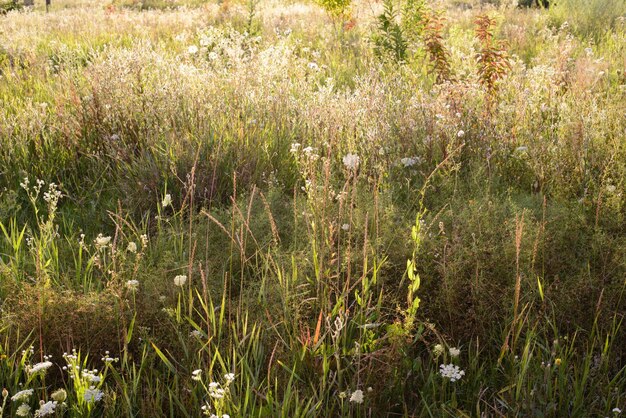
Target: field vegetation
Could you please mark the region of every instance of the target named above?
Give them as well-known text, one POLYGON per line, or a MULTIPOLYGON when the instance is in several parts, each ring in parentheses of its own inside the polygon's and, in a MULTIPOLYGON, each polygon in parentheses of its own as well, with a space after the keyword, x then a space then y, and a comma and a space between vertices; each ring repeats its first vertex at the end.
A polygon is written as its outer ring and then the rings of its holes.
POLYGON ((0 0, 0 385, 0 417, 618 417, 626 407, 626 53, 626 3, 622 0, 559 0, 518 2, 514 0, 214 0, 53 0, 48 13, 38 0, 33 8, 14 1, 0 0))

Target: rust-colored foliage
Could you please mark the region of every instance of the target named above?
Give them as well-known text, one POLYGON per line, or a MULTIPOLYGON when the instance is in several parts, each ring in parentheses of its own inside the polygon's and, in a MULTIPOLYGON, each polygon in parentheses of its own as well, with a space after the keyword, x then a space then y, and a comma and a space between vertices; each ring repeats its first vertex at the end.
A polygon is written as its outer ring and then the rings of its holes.
POLYGON ((449 60, 449 54, 443 43, 443 38, 442 34, 444 18, 439 14, 435 12, 426 14, 424 32, 424 41, 426 50, 429 58, 433 66, 432 70, 436 75, 436 83, 453 80, 453 76, 449 60))
POLYGON ((476 57, 478 62, 478 73, 481 84, 486 87, 490 94, 495 91, 497 81, 503 77, 510 69, 510 65, 507 52, 502 41, 495 40, 494 31, 496 21, 485 14, 478 16, 475 21, 476 27, 476 35, 480 42, 481 48, 476 57))

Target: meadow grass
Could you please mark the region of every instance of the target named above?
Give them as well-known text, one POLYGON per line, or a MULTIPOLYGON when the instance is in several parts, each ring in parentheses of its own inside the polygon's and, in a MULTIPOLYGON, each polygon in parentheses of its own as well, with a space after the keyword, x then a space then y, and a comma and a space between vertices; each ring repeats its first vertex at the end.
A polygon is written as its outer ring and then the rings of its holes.
POLYGON ((13 2, 0 6, 0 340, 1 416, 266 417, 617 417, 626 406, 626 299, 626 27, 623 1, 553 1, 549 8, 521 8, 512 1, 244 1, 116 0, 112 2, 54 1, 48 14, 41 3, 27 9, 13 2))

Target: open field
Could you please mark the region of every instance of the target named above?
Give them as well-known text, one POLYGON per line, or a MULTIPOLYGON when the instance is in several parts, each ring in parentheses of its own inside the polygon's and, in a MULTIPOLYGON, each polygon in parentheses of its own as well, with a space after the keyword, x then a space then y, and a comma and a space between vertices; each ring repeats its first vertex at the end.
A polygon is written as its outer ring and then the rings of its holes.
POLYGON ((549 8, 516 6, 517 1, 423 0, 226 0, 204 2, 199 0, 53 0, 48 14, 40 0, 31 8, 0 0, 0 251, 0 416, 123 417, 614 417, 626 415, 626 101, 626 3, 622 0, 552 0, 549 8))

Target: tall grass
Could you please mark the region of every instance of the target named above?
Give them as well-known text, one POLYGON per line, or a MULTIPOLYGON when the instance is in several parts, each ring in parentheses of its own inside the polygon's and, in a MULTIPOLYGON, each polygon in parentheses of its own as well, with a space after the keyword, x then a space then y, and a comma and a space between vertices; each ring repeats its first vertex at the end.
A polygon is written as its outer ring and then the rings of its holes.
POLYGON ((547 10, 482 7, 468 10, 451 3, 425 12, 421 3, 386 3, 386 11, 359 2, 318 5, 276 2, 204 4, 114 2, 104 7, 74 3, 54 3, 50 14, 30 9, 1 16, 0 61, 0 385, 5 389, 1 416, 40 416, 53 409, 57 416, 287 417, 330 416, 617 416, 626 405, 626 373, 623 326, 626 261, 624 233, 626 160, 623 60, 624 28, 615 9, 613 26, 600 28, 592 2, 566 25, 558 20, 572 3, 559 3, 547 10), (413 30, 394 13, 396 9, 425 26, 413 30), (402 32, 401 54, 387 41, 402 32))

